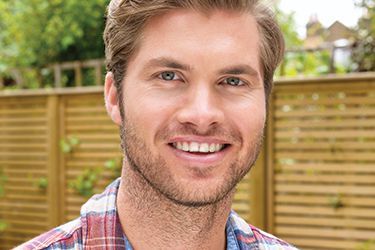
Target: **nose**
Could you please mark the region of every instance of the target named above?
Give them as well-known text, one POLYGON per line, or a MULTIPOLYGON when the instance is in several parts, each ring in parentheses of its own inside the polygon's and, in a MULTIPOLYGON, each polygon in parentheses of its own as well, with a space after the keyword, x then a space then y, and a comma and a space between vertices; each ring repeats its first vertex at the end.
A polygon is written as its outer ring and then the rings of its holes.
POLYGON ((188 124, 194 126, 197 131, 201 133, 208 132, 210 128, 223 122, 224 120, 224 113, 221 101, 220 96, 215 90, 213 86, 209 86, 206 84, 199 84, 191 87, 187 90, 180 108, 177 113, 177 119, 179 123, 184 124, 188 124))

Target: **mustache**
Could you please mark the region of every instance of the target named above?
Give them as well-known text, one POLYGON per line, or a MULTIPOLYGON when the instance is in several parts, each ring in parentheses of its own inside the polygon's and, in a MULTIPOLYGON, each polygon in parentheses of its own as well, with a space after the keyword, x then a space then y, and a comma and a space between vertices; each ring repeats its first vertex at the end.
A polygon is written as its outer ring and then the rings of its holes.
POLYGON ((196 136, 209 137, 213 137, 227 141, 231 143, 242 143, 242 137, 240 133, 236 130, 232 130, 223 127, 219 125, 213 125, 205 131, 200 131, 195 125, 191 124, 181 124, 171 127, 165 127, 158 131, 156 135, 156 138, 167 141, 176 136, 189 136, 193 135, 196 136))

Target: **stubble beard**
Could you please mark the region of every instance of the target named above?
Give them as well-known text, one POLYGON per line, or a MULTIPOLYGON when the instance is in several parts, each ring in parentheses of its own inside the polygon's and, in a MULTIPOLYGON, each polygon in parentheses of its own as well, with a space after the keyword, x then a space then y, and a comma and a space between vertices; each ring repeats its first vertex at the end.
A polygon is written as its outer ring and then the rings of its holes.
MULTIPOLYGON (((254 164, 259 153, 263 138, 263 130, 259 131, 256 136, 256 140, 252 144, 249 151, 243 158, 239 157, 228 166, 222 182, 210 190, 203 187, 198 187, 193 190, 189 190, 176 180, 170 172, 166 162, 161 155, 153 155, 151 151, 138 134, 135 127, 130 121, 125 118, 123 124, 120 128, 121 143, 123 151, 130 169, 145 183, 160 195, 166 198, 174 204, 186 207, 203 207, 217 204, 224 199, 229 197, 233 193, 236 186, 249 171, 254 164)), ((140 197, 148 197, 148 194, 141 194, 147 192, 148 188, 140 188, 140 185, 135 185, 131 188, 137 188, 136 193, 141 193, 140 197)), ((180 132, 184 133, 188 132, 192 134, 198 134, 190 127, 179 129, 180 132)), ((194 170, 196 175, 201 176, 207 175, 205 172, 196 167, 194 170)), ((209 134, 214 134, 218 135, 223 133, 217 129, 213 129, 209 134)), ((168 137, 166 128, 160 136, 168 137)), ((205 171, 210 171, 214 166, 205 171)))

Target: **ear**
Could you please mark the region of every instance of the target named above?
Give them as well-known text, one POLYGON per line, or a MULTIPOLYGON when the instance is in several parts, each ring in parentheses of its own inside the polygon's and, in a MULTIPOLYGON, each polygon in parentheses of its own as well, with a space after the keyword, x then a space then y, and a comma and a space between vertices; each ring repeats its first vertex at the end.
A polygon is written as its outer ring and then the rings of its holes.
POLYGON ((106 75, 105 80, 104 97, 105 95, 105 104, 107 112, 114 123, 120 126, 122 123, 118 101, 119 97, 115 85, 114 77, 112 72, 108 72, 106 75))

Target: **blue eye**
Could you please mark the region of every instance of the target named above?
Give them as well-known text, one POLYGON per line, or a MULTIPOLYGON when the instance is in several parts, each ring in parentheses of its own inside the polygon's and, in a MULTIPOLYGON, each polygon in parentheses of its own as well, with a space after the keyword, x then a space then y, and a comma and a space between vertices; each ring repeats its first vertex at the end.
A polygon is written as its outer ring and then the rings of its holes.
POLYGON ((175 80, 176 76, 176 73, 171 71, 165 71, 167 72, 162 72, 160 75, 160 76, 163 80, 168 81, 175 80))
POLYGON ((224 80, 225 83, 230 85, 233 86, 239 86, 244 84, 239 78, 235 77, 229 77, 224 80))

